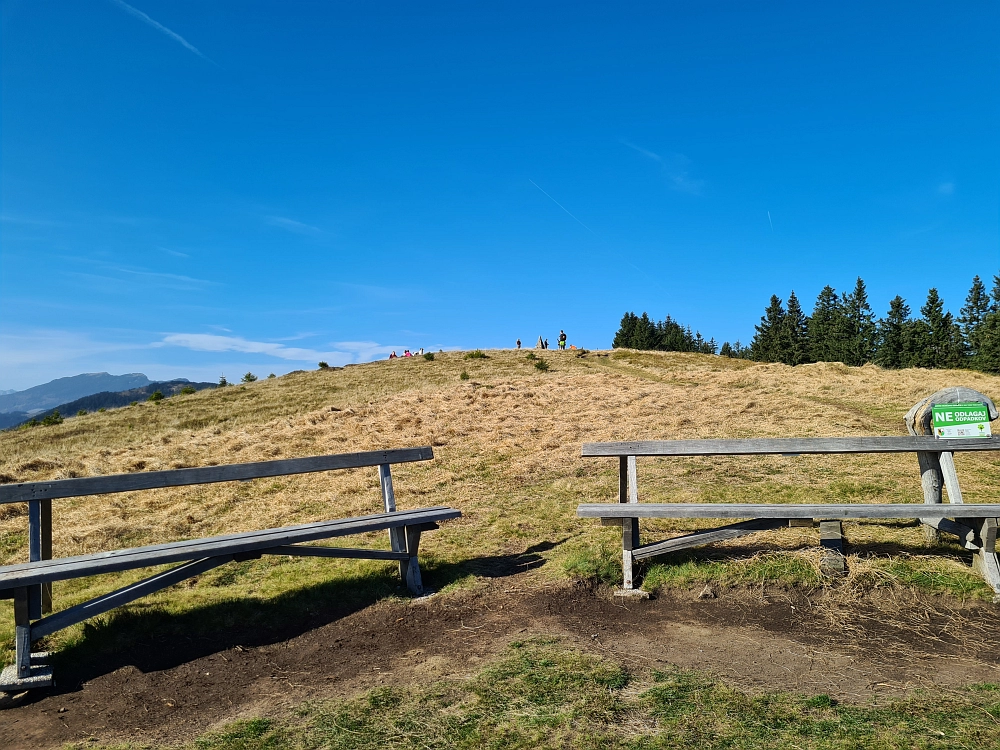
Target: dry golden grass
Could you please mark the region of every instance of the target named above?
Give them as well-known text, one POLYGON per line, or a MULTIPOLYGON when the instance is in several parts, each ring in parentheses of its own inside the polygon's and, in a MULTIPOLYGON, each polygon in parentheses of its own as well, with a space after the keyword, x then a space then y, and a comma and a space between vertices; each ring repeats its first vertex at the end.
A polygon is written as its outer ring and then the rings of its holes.
MULTIPOLYGON (((434 445, 436 460, 394 469, 399 507, 451 505, 463 510, 463 518, 425 537, 429 561, 452 563, 518 553, 537 544, 560 543, 544 555, 554 562, 613 538, 614 531, 574 517, 577 502, 611 500, 617 494, 617 463, 611 459, 581 459, 580 444, 587 441, 697 437, 904 435, 903 413, 919 399, 945 386, 962 384, 998 397, 1000 378, 964 371, 893 371, 820 364, 792 368, 699 355, 638 352, 544 352, 552 370, 539 373, 523 352, 489 351, 487 359, 465 359, 457 353, 308 372, 67 419, 63 425, 0 433, 0 482, 29 481, 423 445, 434 445)), ((54 550, 58 556, 374 512, 379 508, 376 472, 370 469, 54 501, 54 550)), ((837 501, 920 502, 921 496, 915 457, 901 456, 639 460, 639 499, 647 501, 837 501)), ((922 532, 910 524, 849 524, 854 570, 867 570, 903 551, 921 565, 922 532)), ((967 502, 1000 502, 1000 461, 996 456, 963 454, 956 459, 967 502)), ((763 549, 808 550, 816 545, 814 531, 789 529, 731 542, 732 551, 745 556, 763 549)), ((0 506, 0 564, 26 559, 24 505, 0 506)), ((289 586, 331 575, 331 562, 288 561, 289 586)), ((132 578, 125 574, 116 582, 62 584, 64 604, 132 578)), ((948 547, 926 563, 964 575, 958 547, 948 547)), ((685 530, 712 523, 677 521, 649 525, 649 530, 685 530)), ((282 564, 271 562, 273 586, 247 589, 260 594, 280 589, 282 564)), ((381 563, 344 563, 335 570, 355 571, 381 563)), ((546 565, 537 575, 562 575, 560 565, 546 565)), ((0 629, 10 622, 7 603, 0 608, 0 629)), ((385 539, 372 537, 366 543, 384 545, 385 539)))

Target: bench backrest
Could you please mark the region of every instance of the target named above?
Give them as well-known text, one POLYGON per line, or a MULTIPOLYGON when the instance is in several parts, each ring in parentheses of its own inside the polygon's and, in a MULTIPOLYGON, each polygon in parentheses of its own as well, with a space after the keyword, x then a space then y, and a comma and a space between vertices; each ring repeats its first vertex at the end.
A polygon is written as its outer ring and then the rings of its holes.
POLYGON ((720 439, 583 443, 582 457, 679 456, 838 454, 983 451, 1000 450, 1000 437, 943 440, 932 436, 902 436, 898 437, 845 437, 720 439))
POLYGON ((113 475, 0 485, 0 504, 133 491, 168 487, 232 481, 244 481, 252 479, 342 469, 377 466, 433 459, 432 447, 419 447, 393 450, 362 452, 260 462, 113 475))

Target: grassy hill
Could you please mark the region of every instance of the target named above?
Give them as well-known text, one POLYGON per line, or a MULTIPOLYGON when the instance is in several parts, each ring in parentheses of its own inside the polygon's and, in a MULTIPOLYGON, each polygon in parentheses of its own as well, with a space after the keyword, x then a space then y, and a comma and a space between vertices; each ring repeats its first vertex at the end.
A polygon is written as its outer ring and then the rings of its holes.
MULTIPOLYGON (((0 434, 0 482, 13 482, 176 468, 420 445, 433 445, 436 460, 394 469, 398 506, 453 505, 464 517, 426 535, 422 550, 426 584, 445 593, 472 588, 532 550, 529 574, 540 583, 581 577, 612 582, 619 576, 615 531, 575 517, 576 503, 617 499, 617 463, 611 459, 581 459, 580 444, 586 441, 696 437, 904 435, 903 414, 919 399, 945 386, 962 384, 1000 398, 1000 378, 965 371, 897 371, 818 364, 791 368, 702 355, 623 351, 538 353, 551 367, 541 372, 523 351, 489 351, 484 359, 453 353, 306 372, 68 419, 61 425, 0 434)), ((374 512, 380 503, 375 470, 352 471, 54 501, 54 550, 58 556, 374 512)), ((647 588, 771 585, 817 589, 863 598, 876 589, 918 589, 987 601, 993 594, 968 568, 968 556, 955 544, 926 549, 920 528, 906 523, 848 523, 850 577, 830 584, 819 577, 816 530, 797 528, 769 532, 658 563, 646 571, 647 588)), ((856 457, 639 459, 640 501, 921 502, 919 476, 913 455, 856 457)), ((129 612, 188 613, 205 632, 234 624, 267 630, 276 610, 246 606, 236 614, 211 607, 220 601, 248 602, 287 597, 289 618, 316 605, 304 592, 334 579, 343 600, 364 603, 400 594, 389 563, 273 557, 224 567, 131 606, 129 612)), ((1000 502, 1000 460, 993 456, 961 454, 956 460, 967 502, 1000 502)), ((25 506, 0 506, 0 563, 26 559, 25 506)), ((48 646, 67 651, 135 638, 90 624, 56 635, 48 646)), ((131 574, 56 585, 57 609, 143 576, 131 574)), ((0 602, 0 658, 10 659, 13 631, 10 602, 0 602)), ((662 521, 657 530, 678 531, 712 525, 711 521, 662 521)), ((385 535, 373 535, 359 543, 387 549, 385 535)))

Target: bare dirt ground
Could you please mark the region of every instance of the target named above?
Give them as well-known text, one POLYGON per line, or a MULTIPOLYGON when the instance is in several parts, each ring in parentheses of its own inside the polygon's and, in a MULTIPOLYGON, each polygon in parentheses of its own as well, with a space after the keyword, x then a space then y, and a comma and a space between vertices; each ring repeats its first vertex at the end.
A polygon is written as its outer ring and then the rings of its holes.
POLYGON ((150 643, 113 661, 59 665, 59 685, 51 690, 0 699, 0 747, 43 748, 83 739, 169 744, 188 741, 202 732, 235 719, 252 716, 282 717, 300 702, 349 696, 376 686, 468 678, 515 640, 541 635, 561 638, 566 646, 600 654, 637 671, 671 665, 705 671, 742 690, 824 693, 849 702, 902 694, 918 687, 949 689, 976 682, 1000 682, 1000 628, 996 627, 997 607, 986 604, 961 604, 952 598, 896 593, 892 601, 836 601, 836 594, 775 589, 717 591, 714 598, 699 598, 700 590, 672 592, 652 600, 622 600, 582 583, 541 584, 529 572, 481 583, 480 588, 412 600, 385 600, 357 611, 320 613, 314 627, 287 639, 237 631, 221 634, 215 643, 150 643))

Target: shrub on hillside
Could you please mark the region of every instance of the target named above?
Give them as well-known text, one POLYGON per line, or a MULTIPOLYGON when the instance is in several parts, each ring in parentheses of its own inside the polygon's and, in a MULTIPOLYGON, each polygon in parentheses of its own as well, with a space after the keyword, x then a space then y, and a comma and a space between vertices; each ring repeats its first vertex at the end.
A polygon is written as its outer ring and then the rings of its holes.
POLYGON ((192 385, 188 385, 183 387, 180 391, 181 394, 186 395, 195 394, 196 390, 192 385))
POLYGON ((77 416, 83 416, 87 414, 87 411, 84 409, 80 409, 77 413, 76 417, 77 416))
POLYGON ((543 359, 539 358, 534 362, 534 366, 539 372, 544 372, 548 371, 550 367, 548 363, 543 359))
POLYGON ((267 377, 267 379, 272 379, 276 378, 276 375, 274 373, 270 373, 267 377))
POLYGON ((534 352, 528 352, 526 356, 526 360, 533 361, 537 359, 537 358, 534 352))
POLYGON ((147 401, 154 402, 154 403, 163 400, 164 397, 161 391, 157 390, 148 397, 147 401))
POLYGON ((57 409, 52 412, 52 413, 44 417, 41 421, 41 425, 48 426, 62 424, 64 420, 57 409))
POLYGON ((254 382, 258 379, 256 375, 251 372, 246 372, 240 382, 246 383, 250 383, 254 382))
POLYGON ((488 357, 482 350, 476 349, 465 354, 465 359, 487 359, 488 357))
POLYGON ((436 358, 435 357, 434 353, 430 352, 426 352, 423 356, 424 359, 428 361, 432 361, 436 358))
POLYGON ((219 380, 218 387, 222 388, 223 387, 227 387, 229 384, 226 378, 223 373, 223 375, 221 375, 219 380))
POLYGON ((468 380, 470 376, 469 375, 467 371, 463 370, 460 374, 460 379, 464 381, 464 380, 468 380))
POLYGON ((330 368, 328 363, 324 361, 320 361, 318 364, 319 369, 326 369, 330 368))

